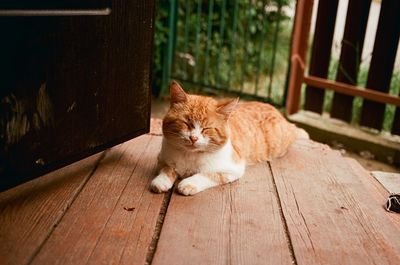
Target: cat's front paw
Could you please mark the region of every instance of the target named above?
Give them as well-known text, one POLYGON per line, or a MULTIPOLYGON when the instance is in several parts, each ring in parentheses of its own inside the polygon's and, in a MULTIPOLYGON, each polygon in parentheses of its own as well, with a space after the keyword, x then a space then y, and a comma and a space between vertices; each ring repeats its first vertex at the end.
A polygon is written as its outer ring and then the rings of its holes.
POLYGON ((150 187, 153 192, 160 193, 167 192, 173 185, 172 181, 164 174, 161 174, 152 180, 150 187))
POLYGON ((178 192, 182 194, 187 196, 196 194, 204 190, 214 186, 219 185, 218 184, 205 175, 201 174, 196 174, 183 180, 179 183, 178 188, 178 192))
POLYGON ((187 196, 192 195, 193 195, 199 192, 199 191, 195 184, 193 183, 191 183, 191 181, 187 179, 185 179, 181 181, 178 186, 178 192, 182 194, 187 196))

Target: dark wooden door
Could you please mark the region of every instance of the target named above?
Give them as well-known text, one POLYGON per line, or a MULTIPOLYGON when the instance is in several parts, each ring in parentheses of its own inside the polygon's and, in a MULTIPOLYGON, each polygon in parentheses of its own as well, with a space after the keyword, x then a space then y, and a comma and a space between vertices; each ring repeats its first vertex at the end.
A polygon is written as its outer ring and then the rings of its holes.
POLYGON ((0 181, 0 189, 5 189, 119 143, 147 132, 149 127, 150 103, 150 66, 153 32, 153 21, 154 1, 144 0, 119 0, 29 1, 10 1, 0 3, 0 181))

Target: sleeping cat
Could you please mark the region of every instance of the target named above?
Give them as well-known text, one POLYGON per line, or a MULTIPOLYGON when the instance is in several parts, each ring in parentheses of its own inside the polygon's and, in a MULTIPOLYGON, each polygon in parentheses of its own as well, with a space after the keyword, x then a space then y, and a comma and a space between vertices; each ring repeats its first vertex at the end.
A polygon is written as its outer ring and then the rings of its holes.
POLYGON ((245 171, 245 166, 251 164, 262 161, 266 161, 283 156, 287 151, 290 145, 298 138, 308 138, 308 134, 303 130, 290 123, 271 105, 258 102, 247 102, 239 103, 237 99, 230 99, 218 101, 210 97, 186 94, 179 84, 173 80, 170 87, 171 104, 170 108, 163 120, 163 138, 161 151, 159 155, 159 174, 151 183, 151 190, 159 193, 168 191, 173 185, 178 176, 184 179, 178 184, 177 191, 184 195, 192 195, 214 186, 232 182, 242 177, 245 171))

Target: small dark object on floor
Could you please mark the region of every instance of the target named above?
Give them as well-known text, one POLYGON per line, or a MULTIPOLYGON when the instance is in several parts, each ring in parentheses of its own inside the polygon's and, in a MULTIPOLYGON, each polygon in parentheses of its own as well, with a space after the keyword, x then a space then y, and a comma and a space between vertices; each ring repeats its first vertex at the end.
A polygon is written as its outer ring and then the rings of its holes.
POLYGON ((391 194, 388 199, 387 203, 386 204, 386 210, 389 211, 400 213, 400 194, 391 194))
POLYGON ((123 207, 123 209, 127 211, 131 211, 135 210, 135 207, 123 207))

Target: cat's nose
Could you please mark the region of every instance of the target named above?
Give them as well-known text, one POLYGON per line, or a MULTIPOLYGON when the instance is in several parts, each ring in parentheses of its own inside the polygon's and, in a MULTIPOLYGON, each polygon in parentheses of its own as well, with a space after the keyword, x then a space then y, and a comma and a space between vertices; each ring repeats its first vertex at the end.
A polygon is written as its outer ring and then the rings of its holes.
POLYGON ((193 136, 193 135, 189 137, 193 145, 198 139, 198 137, 197 136, 193 136))

